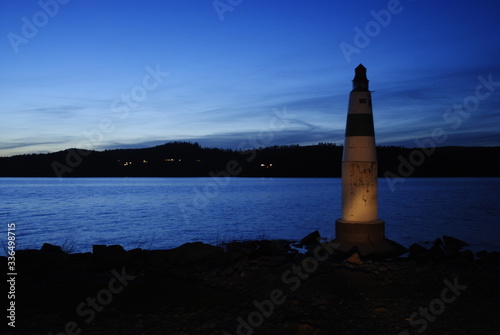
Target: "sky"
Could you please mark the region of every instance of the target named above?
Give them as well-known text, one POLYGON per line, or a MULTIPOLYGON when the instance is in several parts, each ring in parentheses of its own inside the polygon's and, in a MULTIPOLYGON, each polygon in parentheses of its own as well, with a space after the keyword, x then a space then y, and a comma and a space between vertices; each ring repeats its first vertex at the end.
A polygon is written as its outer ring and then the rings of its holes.
POLYGON ((53 152, 75 147, 96 150, 149 147, 171 141, 192 141, 203 146, 238 149, 292 144, 343 143, 348 100, 355 68, 360 62, 366 67, 372 96, 377 145, 426 146, 500 146, 500 2, 496 0, 381 0, 338 1, 334 0, 42 0, 5 0, 0 3, 0 156, 53 152))

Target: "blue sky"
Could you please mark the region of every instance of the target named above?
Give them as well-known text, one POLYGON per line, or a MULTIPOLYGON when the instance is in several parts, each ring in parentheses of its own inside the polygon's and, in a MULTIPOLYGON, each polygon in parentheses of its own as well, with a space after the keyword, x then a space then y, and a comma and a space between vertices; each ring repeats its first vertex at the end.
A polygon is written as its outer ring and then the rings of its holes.
POLYGON ((498 1, 431 0, 347 1, 325 0, 153 0, 149 1, 85 0, 8 0, 0 3, 0 92, 0 156, 29 153, 52 152, 74 147, 97 150, 131 147, 145 147, 175 140, 198 141, 201 145, 228 148, 326 142, 343 143, 348 98, 355 67, 361 62, 366 68, 372 91, 377 144, 411 146, 440 132, 436 145, 500 146, 500 26, 498 1))

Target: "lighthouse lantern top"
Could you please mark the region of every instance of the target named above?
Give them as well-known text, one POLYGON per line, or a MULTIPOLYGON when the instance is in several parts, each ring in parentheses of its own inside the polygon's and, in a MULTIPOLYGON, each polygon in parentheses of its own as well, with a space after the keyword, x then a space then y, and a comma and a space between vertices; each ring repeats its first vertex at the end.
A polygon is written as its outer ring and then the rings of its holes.
POLYGON ((366 76, 366 68, 361 64, 359 64, 355 69, 355 76, 352 82, 353 84, 353 91, 368 91, 368 82, 369 82, 366 76))

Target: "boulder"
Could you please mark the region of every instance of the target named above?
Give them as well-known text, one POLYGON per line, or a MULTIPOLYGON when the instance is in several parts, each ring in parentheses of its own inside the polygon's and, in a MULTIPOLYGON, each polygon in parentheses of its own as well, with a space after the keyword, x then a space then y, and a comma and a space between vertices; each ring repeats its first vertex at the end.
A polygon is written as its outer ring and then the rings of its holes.
POLYGON ((289 252, 290 248, 289 243, 286 241, 274 240, 272 241, 261 241, 260 247, 258 252, 259 256, 270 256, 285 255, 289 252))
POLYGON ((434 244, 429 250, 430 255, 435 258, 440 258, 444 256, 445 256, 445 254, 442 248, 438 245, 434 244))
POLYGON ((477 259, 481 260, 486 259, 487 255, 488 257, 488 252, 486 250, 482 250, 478 252, 474 255, 478 258, 477 259))
POLYGON ((469 245, 469 244, 463 241, 453 237, 444 235, 443 238, 444 243, 444 247, 446 250, 453 251, 458 251, 462 249, 464 247, 469 245))
POLYGON ((346 259, 347 262, 354 264, 358 264, 358 265, 363 263, 361 259, 359 254, 356 252, 351 255, 351 256, 346 259))
POLYGON ((120 255, 125 253, 125 252, 124 248, 120 245, 111 245, 107 247, 107 249, 108 253, 115 254, 120 254, 120 255))
POLYGON ((192 243, 187 243, 180 246, 176 248, 169 250, 166 255, 168 262, 184 265, 221 259, 224 255, 224 250, 220 247, 218 247, 202 243, 203 242, 196 242, 192 243))
POLYGON ((126 252, 122 246, 118 245, 113 245, 109 246, 103 245, 93 245, 92 250, 93 255, 96 257, 108 259, 119 259, 123 258, 126 254, 126 252))
POLYGON ((40 255, 43 257, 40 260, 40 264, 44 264, 47 266, 54 267, 56 268, 63 267, 66 262, 68 258, 68 254, 65 253, 60 246, 56 246, 45 242, 40 250, 40 255))
POLYGON ((417 243, 413 243, 409 248, 409 258, 414 259, 427 258, 431 257, 431 253, 429 250, 417 243))
POLYGON ((40 250, 41 252, 58 253, 63 253, 62 249, 60 246, 56 246, 48 243, 44 243, 41 249, 40 250))
POLYGON ((474 255, 472 251, 470 250, 466 250, 459 252, 459 256, 462 258, 472 262, 473 260, 474 262, 474 255))
POLYGON ((438 238, 434 241, 434 245, 432 246, 436 247, 440 247, 438 248, 442 247, 444 243, 443 242, 441 239, 442 238, 438 238))
POLYGON ((317 320, 302 320, 298 321, 288 321, 283 324, 283 329, 287 333, 291 333, 299 335, 322 335, 331 334, 331 330, 327 331, 320 328, 321 322, 317 320))
POLYGON ((39 250, 31 249, 25 249, 21 250, 16 250, 15 252, 16 260, 26 268, 35 273, 46 270, 51 257, 50 256, 54 255, 58 256, 61 254, 47 253, 43 253, 39 250))
POLYGON ((486 260, 490 262, 497 263, 495 264, 500 264, 500 252, 492 251, 494 252, 489 252, 486 257, 486 260))
POLYGON ((247 257, 252 254, 255 250, 256 246, 254 244, 253 246, 248 244, 249 243, 241 242, 231 242, 227 244, 226 248, 227 254, 231 260, 238 260, 242 258, 247 257))
POLYGON ((319 243, 321 238, 320 234, 317 229, 315 231, 309 234, 303 238, 301 239, 300 243, 307 246, 311 245, 315 245, 319 243))

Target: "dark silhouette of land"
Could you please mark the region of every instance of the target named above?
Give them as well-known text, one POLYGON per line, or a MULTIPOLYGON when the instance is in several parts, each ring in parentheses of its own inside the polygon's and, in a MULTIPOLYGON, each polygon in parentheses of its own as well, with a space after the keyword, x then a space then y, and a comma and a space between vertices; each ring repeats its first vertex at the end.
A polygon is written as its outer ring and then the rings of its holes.
MULTIPOLYGON (((246 151, 201 147, 198 143, 180 142, 172 142, 154 147, 141 149, 121 149, 101 151, 92 151, 77 149, 70 149, 54 153, 22 155, 7 157, 0 157, 0 177, 197 177, 220 176, 259 177, 341 177, 342 146, 325 143, 307 146, 292 145, 288 146, 275 146, 246 151)), ((378 172, 380 177, 500 177, 500 147, 462 147, 410 148, 394 146, 378 146, 377 150, 378 160, 378 172)))

